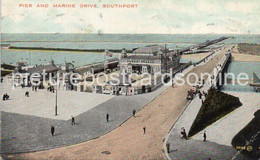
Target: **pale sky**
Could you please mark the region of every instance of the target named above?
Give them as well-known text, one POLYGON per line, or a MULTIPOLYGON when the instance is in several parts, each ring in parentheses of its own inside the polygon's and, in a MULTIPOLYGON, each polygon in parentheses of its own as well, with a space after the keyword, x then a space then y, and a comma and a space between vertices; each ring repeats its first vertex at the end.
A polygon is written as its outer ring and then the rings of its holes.
POLYGON ((141 33, 178 34, 188 33, 193 34, 203 34, 208 33, 221 34, 225 33, 234 34, 249 34, 260 34, 260 0, 171 0, 2 0, 1 9, 1 23, 2 33, 91 33, 129 33, 134 34, 141 33), (52 8, 53 3, 78 4, 98 4, 99 9, 81 8, 77 7, 64 9, 58 8, 52 8), (116 4, 114 3, 138 4, 138 7, 133 9, 106 9, 102 8, 102 4, 116 4), (45 3, 49 4, 50 8, 19 8, 19 3, 22 4, 30 3, 34 5, 38 3, 45 3))

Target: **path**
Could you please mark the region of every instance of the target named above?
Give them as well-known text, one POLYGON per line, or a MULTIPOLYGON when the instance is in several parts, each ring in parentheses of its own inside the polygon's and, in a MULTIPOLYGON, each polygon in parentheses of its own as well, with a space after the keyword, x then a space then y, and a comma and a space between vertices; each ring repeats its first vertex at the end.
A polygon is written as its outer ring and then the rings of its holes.
MULTIPOLYGON (((232 95, 238 97, 243 105, 211 125, 206 128, 208 135, 208 140, 210 141, 229 146, 231 146, 231 142, 234 136, 250 122, 254 117, 254 113, 258 110, 260 109, 260 94, 258 93, 246 92, 225 92, 232 95)), ((203 132, 200 132, 194 136, 192 137, 195 139, 201 139, 203 132)))
POLYGON ((81 100, 72 102, 76 105, 66 108, 60 108, 66 106, 64 102, 59 101, 59 110, 57 118, 54 115, 54 97, 53 93, 49 93, 45 90, 41 90, 37 93, 31 92, 30 98, 24 97, 24 93, 25 89, 20 89, 10 92, 11 100, 5 101, 1 101, 1 153, 11 153, 35 151, 43 150, 65 146, 76 144, 101 136, 113 130, 125 121, 132 116, 133 109, 139 110, 154 98, 164 91, 167 87, 163 86, 153 92, 134 96, 111 96, 100 94, 80 93, 82 92, 60 91, 59 93, 66 103, 72 97, 77 97, 81 100), (50 133, 50 129, 51 125, 54 125, 56 129, 56 136, 52 137, 50 133), (75 116, 76 122, 76 126, 71 126, 71 115, 75 116), (106 114, 110 113, 110 122, 106 123, 106 114), (103 101, 103 103, 95 102, 96 101, 103 101), (88 100, 88 98, 93 98, 92 100, 88 100), (17 99, 17 102, 13 102, 17 99))
MULTIPOLYGON (((229 118, 225 118, 225 117, 221 119, 217 122, 205 129, 207 132, 207 141, 203 143, 203 134, 204 130, 192 137, 186 140, 180 138, 180 132, 182 127, 184 127, 188 135, 191 126, 196 117, 199 110, 202 104, 200 98, 199 100, 198 95, 187 107, 179 119, 174 125, 171 131, 166 140, 170 145, 170 153, 168 154, 170 159, 190 159, 195 160, 212 158, 210 159, 224 159, 228 160, 233 158, 237 151, 229 144, 236 133, 246 125, 238 122, 245 119, 249 120, 248 115, 246 115, 239 117, 233 117, 242 114, 242 110, 247 111, 246 114, 251 108, 248 104, 244 104, 249 107, 246 110, 245 108, 237 112, 239 109, 236 110, 230 114, 229 118), (227 143, 225 143, 218 143, 223 141, 227 143), (226 142, 228 138, 229 143, 226 142), (232 125, 232 129, 230 128, 232 125)), ((210 87, 207 82, 201 90, 206 90, 210 87)), ((259 103, 260 102, 250 101, 251 106, 259 103)), ((243 101, 245 103, 245 96, 243 101)))

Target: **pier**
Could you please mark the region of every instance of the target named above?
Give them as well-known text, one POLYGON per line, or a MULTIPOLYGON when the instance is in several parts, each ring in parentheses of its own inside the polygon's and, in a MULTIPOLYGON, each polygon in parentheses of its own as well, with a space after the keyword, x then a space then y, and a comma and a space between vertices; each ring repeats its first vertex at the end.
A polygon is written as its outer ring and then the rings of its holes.
MULTIPOLYGON (((232 51, 228 50, 219 62, 212 72, 212 78, 213 76, 212 84, 213 84, 212 86, 218 89, 223 85, 224 77, 225 76, 223 76, 225 72, 227 67, 229 64, 231 60, 231 52, 232 51)), ((230 47, 233 48, 233 47, 234 46, 230 47)))
POLYGON ((208 40, 204 42, 200 43, 196 45, 191 46, 186 48, 184 48, 180 50, 179 49, 180 54, 184 54, 190 51, 195 51, 201 49, 202 49, 209 46, 220 42, 225 40, 229 38, 230 37, 220 37, 220 38, 212 40, 208 40))

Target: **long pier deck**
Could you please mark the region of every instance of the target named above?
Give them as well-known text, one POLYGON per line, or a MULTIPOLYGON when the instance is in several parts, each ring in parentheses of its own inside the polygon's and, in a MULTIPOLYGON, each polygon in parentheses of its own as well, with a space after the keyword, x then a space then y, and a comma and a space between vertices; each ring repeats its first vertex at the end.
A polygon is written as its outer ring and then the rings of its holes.
POLYGON ((180 50, 179 49, 180 54, 182 54, 189 51, 195 50, 202 49, 211 45, 218 43, 227 39, 231 37, 223 37, 216 39, 212 40, 208 40, 204 42, 200 43, 196 45, 191 46, 186 48, 184 48, 180 50))

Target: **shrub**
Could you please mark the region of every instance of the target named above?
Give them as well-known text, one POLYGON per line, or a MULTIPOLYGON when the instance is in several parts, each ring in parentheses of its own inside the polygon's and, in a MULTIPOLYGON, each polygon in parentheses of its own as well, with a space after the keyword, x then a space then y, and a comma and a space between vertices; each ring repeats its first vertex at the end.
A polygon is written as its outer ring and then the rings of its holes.
POLYGON ((192 136, 199 132, 208 126, 224 116, 242 105, 238 97, 235 97, 231 95, 221 92, 213 88, 211 88, 208 92, 208 96, 207 96, 198 113, 193 123, 189 132, 188 136, 192 136))

